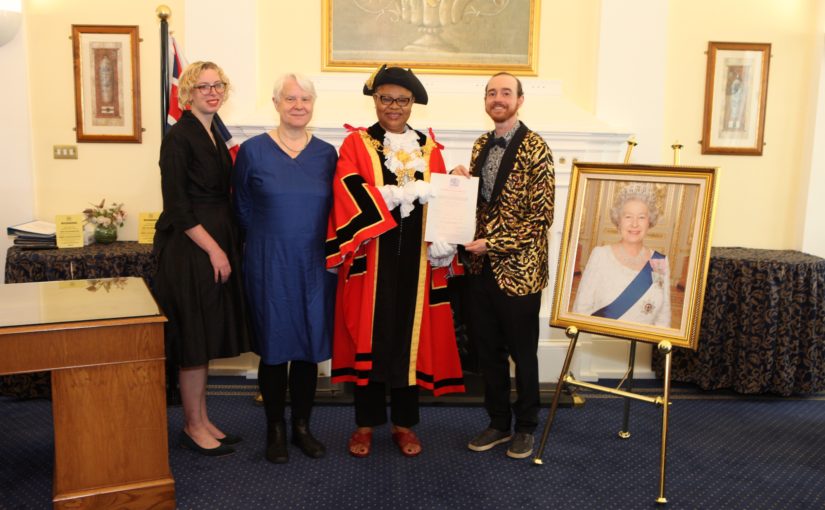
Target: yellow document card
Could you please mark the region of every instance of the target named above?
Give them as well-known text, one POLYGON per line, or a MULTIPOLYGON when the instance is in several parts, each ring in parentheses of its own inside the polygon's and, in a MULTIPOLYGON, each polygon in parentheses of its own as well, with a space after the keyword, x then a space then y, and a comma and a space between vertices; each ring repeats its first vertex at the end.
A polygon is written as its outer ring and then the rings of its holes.
POLYGON ((138 244, 152 244, 153 242, 155 231, 155 225, 160 215, 160 212, 139 212, 138 235, 138 244))
POLYGON ((73 215, 57 215, 55 220, 56 228, 56 242, 58 248, 82 248, 84 245, 84 229, 85 215, 81 214, 75 214, 73 215))

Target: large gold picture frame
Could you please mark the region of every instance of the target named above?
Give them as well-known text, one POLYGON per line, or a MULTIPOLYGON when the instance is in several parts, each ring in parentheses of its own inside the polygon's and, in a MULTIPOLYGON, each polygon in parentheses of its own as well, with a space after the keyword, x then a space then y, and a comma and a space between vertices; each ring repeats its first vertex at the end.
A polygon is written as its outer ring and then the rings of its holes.
POLYGON ((675 346, 695 349, 698 344, 699 325, 705 291, 715 199, 716 167, 696 167, 576 163, 573 167, 550 324, 557 327, 575 326, 581 331, 653 343, 668 341, 675 346), (621 265, 621 252, 616 251, 621 234, 609 211, 616 206, 623 189, 630 186, 644 190, 655 204, 658 215, 654 226, 648 230, 643 242, 649 253, 657 253, 640 272, 621 265), (636 294, 629 290, 649 274, 648 287, 636 294), (610 303, 602 307, 590 303, 610 303), (666 301, 656 299, 667 295, 666 301))
POLYGON ((139 53, 138 26, 72 25, 72 37, 75 93, 76 137, 78 142, 122 142, 141 143, 142 137, 140 102, 139 53))
POLYGON ((522 75, 537 75, 540 0, 322 0, 322 70, 327 71, 372 71, 381 64, 387 63, 430 73, 485 74, 495 71, 506 71, 522 75))
POLYGON ((702 154, 739 155, 761 155, 763 151, 766 107, 771 45, 767 43, 712 42, 708 44, 702 144, 702 154))

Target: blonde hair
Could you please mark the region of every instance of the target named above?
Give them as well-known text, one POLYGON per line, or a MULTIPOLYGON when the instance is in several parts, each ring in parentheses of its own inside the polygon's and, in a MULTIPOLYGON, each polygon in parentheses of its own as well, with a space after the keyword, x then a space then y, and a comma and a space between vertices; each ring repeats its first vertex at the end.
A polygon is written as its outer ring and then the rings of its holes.
POLYGON ((653 228, 656 224, 658 220, 660 212, 657 204, 656 191, 651 183, 632 182, 616 193, 610 213, 610 220, 618 227, 622 208, 628 201, 635 200, 644 203, 648 209, 648 217, 649 227, 653 228))
POLYGON ((223 94, 224 103, 229 97, 230 85, 229 79, 221 68, 215 63, 208 61, 197 61, 190 64, 185 68, 178 81, 178 100, 181 107, 191 104, 193 89, 196 84, 201 73, 206 70, 215 70, 218 74, 221 81, 225 83, 226 88, 223 94))
POLYGON ((296 73, 286 73, 276 79, 273 85, 273 99, 277 102, 279 102, 284 88, 285 82, 289 79, 293 79, 301 89, 310 94, 313 100, 317 99, 317 94, 313 82, 304 75, 296 73))

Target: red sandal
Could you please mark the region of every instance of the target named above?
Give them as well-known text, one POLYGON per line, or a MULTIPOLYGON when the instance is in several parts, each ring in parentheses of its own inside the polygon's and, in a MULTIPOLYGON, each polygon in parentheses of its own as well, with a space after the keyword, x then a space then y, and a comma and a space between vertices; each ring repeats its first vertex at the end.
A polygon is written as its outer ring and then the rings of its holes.
POLYGON ((412 430, 408 430, 404 431, 400 430, 396 430, 392 432, 393 440, 399 448, 402 454, 406 457, 414 457, 420 454, 422 450, 420 440, 412 430), (407 447, 411 445, 416 445, 419 449, 415 452, 408 452, 407 447))
POLYGON ((360 458, 366 458, 371 452, 372 430, 365 432, 361 432, 357 430, 350 437, 348 445, 349 452, 352 456, 360 458), (363 447, 365 448, 363 452, 354 450, 355 447, 363 447))

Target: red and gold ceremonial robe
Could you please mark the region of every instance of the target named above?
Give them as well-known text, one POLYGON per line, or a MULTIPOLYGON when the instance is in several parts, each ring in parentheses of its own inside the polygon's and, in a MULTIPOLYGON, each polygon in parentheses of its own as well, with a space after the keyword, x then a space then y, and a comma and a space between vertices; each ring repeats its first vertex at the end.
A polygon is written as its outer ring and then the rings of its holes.
MULTIPOLYGON (((423 241, 423 228, 427 207, 416 202, 412 214, 402 219, 397 208, 389 211, 378 187, 397 183, 395 174, 387 170, 383 150, 384 130, 376 123, 368 129, 355 130, 343 141, 333 183, 333 206, 330 216, 326 246, 326 267, 338 269, 332 364, 332 381, 366 385, 370 381, 384 382, 394 387, 418 385, 438 395, 464 391, 463 381, 447 287, 448 268, 432 268, 427 258, 427 243, 423 241)), ((445 169, 439 147, 432 138, 417 131, 422 156, 426 164, 424 171, 416 173, 416 178, 428 181, 431 172, 444 173, 445 169)))

